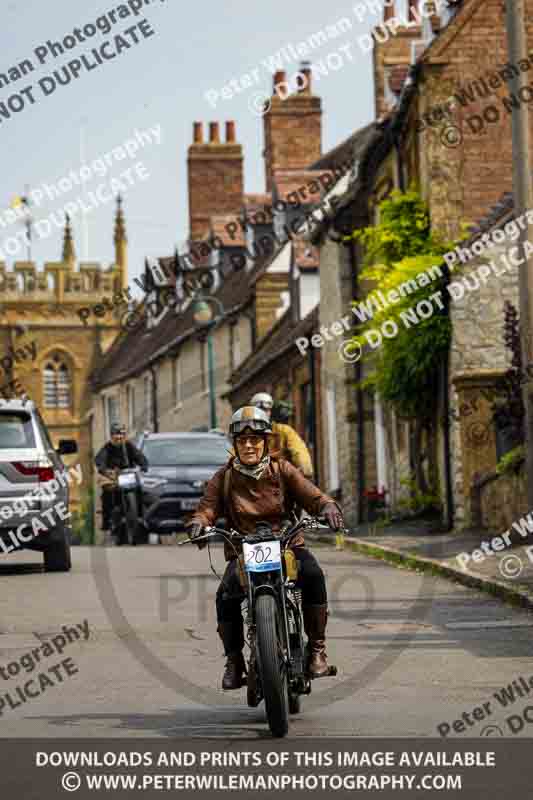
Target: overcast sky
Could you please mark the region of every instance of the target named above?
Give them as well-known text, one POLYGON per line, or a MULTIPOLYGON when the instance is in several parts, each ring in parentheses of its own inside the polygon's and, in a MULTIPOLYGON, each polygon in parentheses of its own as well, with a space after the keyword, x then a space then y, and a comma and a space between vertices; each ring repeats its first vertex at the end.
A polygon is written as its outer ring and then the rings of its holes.
MULTIPOLYGON (((264 192, 262 119, 250 110, 258 91, 271 91, 272 77, 265 63, 283 48, 292 47, 348 17, 352 29, 314 50, 310 61, 333 65, 328 75, 314 81, 314 91, 323 97, 323 147, 326 152, 373 118, 371 53, 363 53, 357 41, 378 19, 369 12, 361 22, 354 13, 354 4, 340 0, 289 3, 285 0, 251 4, 237 1, 183 3, 176 0, 152 0, 137 17, 119 18, 109 34, 100 32, 83 42, 67 41, 76 46, 55 58, 47 51, 46 42, 62 42, 67 35, 119 7, 121 3, 79 0, 26 0, 24 4, 2 0, 0 76, 27 58, 36 69, 0 88, 0 104, 15 94, 11 119, 0 116, 1 166, 0 208, 6 209, 13 197, 24 192, 25 183, 38 190, 43 182, 55 184, 72 170, 80 174, 80 131, 84 128, 85 158, 88 165, 131 138, 134 132, 160 127, 162 142, 144 146, 133 159, 115 160, 107 176, 95 178, 33 208, 36 219, 47 217, 86 192, 85 206, 95 204, 86 195, 103 183, 102 198, 110 195, 110 179, 142 160, 145 180, 135 178, 124 199, 129 243, 130 279, 139 274, 145 256, 169 255, 187 233, 187 198, 186 157, 194 121, 226 120, 234 118, 245 158, 245 191, 264 192), (78 79, 46 96, 38 82, 85 53, 91 66, 98 64, 91 52, 109 38, 108 57, 116 52, 114 34, 122 34, 131 47, 89 71, 83 67, 78 79), (260 80, 230 99, 220 99, 215 109, 210 105, 205 95, 256 69, 260 80), (126 36, 124 31, 144 18, 155 34, 145 38, 139 28, 126 36), (20 91, 30 86, 34 103, 20 91), (14 113, 23 100, 23 110, 14 113)), ((112 243, 114 205, 107 204, 87 214, 89 233, 88 259, 109 264, 115 258, 112 243)), ((34 240, 33 258, 39 263, 60 258, 62 235, 53 223, 50 237, 34 240)), ((84 259, 80 213, 73 220, 78 258, 84 259)), ((19 223, 7 229, 0 226, 0 251, 4 251, 5 240, 21 227, 19 223)), ((286 63, 288 74, 297 70, 298 62, 286 63)), ((7 256, 9 265, 17 258, 7 256)), ((25 247, 18 258, 25 259, 25 247)))

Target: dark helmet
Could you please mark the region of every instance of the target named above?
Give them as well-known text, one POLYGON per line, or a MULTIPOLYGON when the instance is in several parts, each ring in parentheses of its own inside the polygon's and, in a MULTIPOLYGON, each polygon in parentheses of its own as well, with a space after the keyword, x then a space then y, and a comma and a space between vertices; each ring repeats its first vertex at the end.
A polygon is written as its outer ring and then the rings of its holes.
POLYGON ((111 436, 118 435, 125 435, 126 433, 126 429, 124 425, 120 423, 116 422, 111 425, 111 427, 110 432, 111 436))
POLYGON ((229 429, 229 433, 231 437, 235 437, 248 428, 255 433, 261 434, 272 433, 272 428, 271 423, 265 412, 255 406, 244 406, 235 412, 232 416, 229 429))

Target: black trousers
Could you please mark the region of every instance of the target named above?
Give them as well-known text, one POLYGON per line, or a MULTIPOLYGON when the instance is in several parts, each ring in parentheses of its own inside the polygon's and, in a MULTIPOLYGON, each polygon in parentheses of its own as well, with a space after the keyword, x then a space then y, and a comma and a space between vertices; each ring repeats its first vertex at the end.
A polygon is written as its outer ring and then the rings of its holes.
MULTIPOLYGON (((303 606, 314 605, 325 605, 327 601, 327 593, 324 573, 314 555, 307 549, 303 547, 294 547, 293 551, 298 562, 298 579, 295 585, 302 590, 302 602, 303 606)), ((245 596, 239 581, 237 559, 233 559, 228 564, 216 594, 217 622, 229 622, 242 619, 241 608, 241 603, 245 596)))
POLYGON ((112 512, 119 499, 117 491, 114 487, 102 487, 101 501, 102 507, 102 528, 107 531, 111 526, 111 518, 112 512))

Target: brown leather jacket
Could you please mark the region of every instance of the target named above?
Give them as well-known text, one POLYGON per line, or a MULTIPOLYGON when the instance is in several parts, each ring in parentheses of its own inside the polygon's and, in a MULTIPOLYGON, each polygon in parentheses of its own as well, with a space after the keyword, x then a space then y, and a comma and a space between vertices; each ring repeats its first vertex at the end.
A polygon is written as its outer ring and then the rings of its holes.
MULTIPOLYGON (((231 458, 227 465, 218 470, 206 486, 204 494, 191 521, 206 526, 214 525, 217 518, 225 515, 229 525, 244 534, 254 533, 257 521, 269 521, 274 531, 278 531, 293 503, 302 507, 311 515, 319 515, 326 504, 336 502, 331 498, 323 493, 289 462, 282 458, 272 459, 270 465, 258 481, 230 467, 234 458, 231 458), (229 488, 230 506, 225 509, 224 490, 225 474, 227 469, 231 469, 229 488), (279 464, 279 471, 273 464, 274 460, 279 464)), ((236 556, 235 550, 225 541, 224 548, 226 560, 230 560, 236 556)), ((300 546, 304 544, 303 534, 298 534, 293 541, 293 546, 300 546)), ((235 543, 236 550, 240 552, 241 548, 235 543)))

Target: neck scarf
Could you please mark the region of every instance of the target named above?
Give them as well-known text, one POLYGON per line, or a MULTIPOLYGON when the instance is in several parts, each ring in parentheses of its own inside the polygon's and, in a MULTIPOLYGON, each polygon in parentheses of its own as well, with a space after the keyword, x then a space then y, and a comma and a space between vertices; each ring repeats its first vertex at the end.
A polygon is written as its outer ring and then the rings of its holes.
POLYGON ((270 455, 265 455, 256 466, 249 466, 241 463, 238 457, 235 458, 232 465, 234 469, 258 481, 270 464, 270 455))

